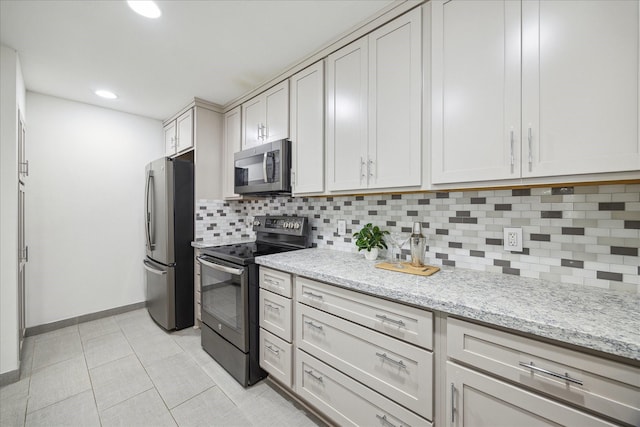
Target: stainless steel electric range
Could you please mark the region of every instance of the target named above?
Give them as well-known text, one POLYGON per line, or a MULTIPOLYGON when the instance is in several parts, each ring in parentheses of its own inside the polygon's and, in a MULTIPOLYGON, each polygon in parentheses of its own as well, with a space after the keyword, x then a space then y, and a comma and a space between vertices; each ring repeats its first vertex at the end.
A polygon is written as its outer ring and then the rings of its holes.
POLYGON ((259 293, 258 274, 258 265, 254 263, 254 257, 307 248, 311 246, 310 232, 307 218, 284 216, 256 216, 252 227, 256 234, 256 241, 252 243, 227 245, 203 250, 197 261, 201 264, 201 285, 202 347, 240 383, 244 386, 252 385, 268 375, 259 366, 259 350, 258 297, 259 293))

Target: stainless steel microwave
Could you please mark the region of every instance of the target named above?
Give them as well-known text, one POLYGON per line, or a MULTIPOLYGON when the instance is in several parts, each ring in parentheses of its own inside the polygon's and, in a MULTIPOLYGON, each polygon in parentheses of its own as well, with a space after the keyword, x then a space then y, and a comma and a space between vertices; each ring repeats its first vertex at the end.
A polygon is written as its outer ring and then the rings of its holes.
POLYGON ((234 154, 234 191, 238 194, 291 194, 290 176, 291 172, 291 140, 278 140, 238 152, 234 154))

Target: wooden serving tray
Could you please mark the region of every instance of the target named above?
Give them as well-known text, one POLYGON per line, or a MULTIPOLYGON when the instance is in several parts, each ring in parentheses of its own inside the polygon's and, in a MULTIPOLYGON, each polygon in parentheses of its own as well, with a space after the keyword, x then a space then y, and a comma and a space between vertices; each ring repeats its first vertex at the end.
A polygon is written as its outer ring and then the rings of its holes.
POLYGON ((435 273, 441 269, 438 267, 426 265, 419 267, 412 266, 410 262, 402 262, 401 264, 404 268, 399 268, 394 265, 394 263, 384 262, 375 264, 375 266, 377 268, 398 272, 422 276, 429 276, 435 273))

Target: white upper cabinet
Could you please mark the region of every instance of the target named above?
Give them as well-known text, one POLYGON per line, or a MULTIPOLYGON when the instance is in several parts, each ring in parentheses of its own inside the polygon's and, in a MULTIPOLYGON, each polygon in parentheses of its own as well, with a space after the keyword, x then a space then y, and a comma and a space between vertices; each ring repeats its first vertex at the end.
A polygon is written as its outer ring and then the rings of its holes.
POLYGON ((289 136, 289 90, 288 81, 287 79, 263 93, 242 104, 242 150, 265 143, 288 138, 289 136))
POLYGON ((234 192, 234 181, 235 177, 234 158, 234 153, 241 151, 241 107, 239 106, 225 113, 223 121, 223 162, 222 166, 223 176, 223 198, 228 199, 239 198, 240 196, 234 192))
POLYGON ((523 2, 523 111, 523 142, 522 173, 524 177, 623 171, 640 169, 640 142, 638 133, 639 113, 639 2, 632 0, 568 1, 523 2))
POLYGON ((166 124, 164 128, 165 150, 166 156, 173 156, 177 154, 181 154, 193 148, 193 130, 194 126, 193 113, 193 109, 190 108, 174 120, 166 124))
POLYGON ((454 0, 433 2, 432 41, 433 45, 432 116, 432 183, 436 184, 636 170, 640 168, 640 144, 638 136, 639 14, 637 1, 487 1, 480 2, 454 0))
POLYGON ((328 190, 350 190, 417 186, 421 184, 421 76, 422 66, 421 43, 421 9, 417 8, 329 56, 327 62, 327 182, 328 190))
POLYGON ((291 112, 290 116, 292 151, 292 191, 294 195, 313 193, 321 193, 324 189, 324 61, 320 61, 290 78, 290 102, 291 112))

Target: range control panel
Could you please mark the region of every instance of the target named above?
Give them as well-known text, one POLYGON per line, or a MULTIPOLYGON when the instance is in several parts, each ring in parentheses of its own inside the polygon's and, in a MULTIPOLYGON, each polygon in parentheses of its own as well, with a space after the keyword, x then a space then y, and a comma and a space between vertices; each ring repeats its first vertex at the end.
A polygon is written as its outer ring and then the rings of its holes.
POLYGON ((304 235, 307 233, 308 225, 308 219, 304 217, 274 216, 256 216, 253 222, 253 229, 257 232, 262 232, 286 234, 304 235))

